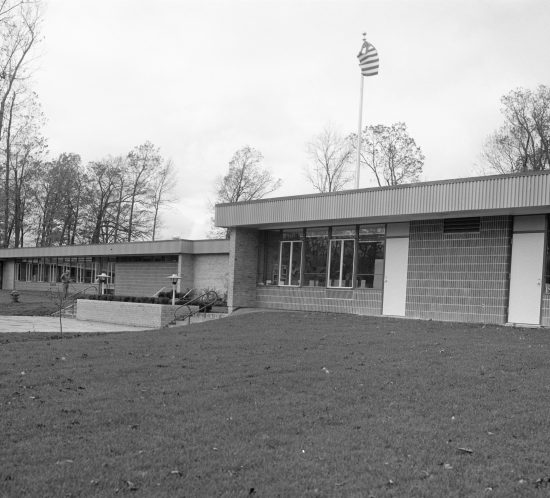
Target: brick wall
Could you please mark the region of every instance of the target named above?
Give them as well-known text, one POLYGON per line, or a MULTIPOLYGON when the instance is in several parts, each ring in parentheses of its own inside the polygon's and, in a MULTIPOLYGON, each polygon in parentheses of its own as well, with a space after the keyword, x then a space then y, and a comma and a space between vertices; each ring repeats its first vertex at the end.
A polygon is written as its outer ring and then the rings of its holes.
POLYGON ((443 220, 412 221, 410 227, 406 316, 417 318, 470 322, 503 323, 507 322, 507 315, 511 253, 511 237, 512 223, 510 217, 481 217, 480 233, 443 233, 443 220))
MULTIPOLYGON (((178 284, 178 288, 180 292, 184 292, 188 289, 194 288, 195 270, 193 262, 193 256, 189 254, 180 254, 178 257, 178 265, 177 269, 175 273, 182 277, 178 284)), ((171 284, 168 285, 171 287, 171 284)), ((169 273, 169 275, 173 273, 169 273)))
POLYGON ((110 301, 97 301, 82 299, 77 300, 77 319, 134 326, 149 328, 160 328, 168 325, 174 318, 174 312, 178 307, 176 306, 140 303, 133 303, 110 301))
POLYGON ((2 267, 2 289, 9 290, 15 289, 14 288, 15 264, 13 261, 3 261, 2 267))
POLYGON ((254 229, 238 228, 232 228, 230 239, 229 266, 228 279, 230 283, 228 291, 228 307, 230 312, 237 307, 252 307, 256 306, 256 278, 258 262, 258 231, 254 229))
POLYGON ((544 294, 542 300, 542 312, 541 325, 548 327, 550 327, 550 294, 544 294))
MULTIPOLYGON (((116 271, 115 280, 115 294, 119 295, 136 296, 151 296, 157 292, 160 288, 165 287, 171 291, 171 282, 167 277, 172 274, 178 272, 178 266, 177 262, 117 262, 115 267, 116 271)), ((193 284, 193 278, 183 271, 182 288, 191 287, 193 284)), ((183 255, 184 259, 191 260, 191 256, 187 255, 183 255)))
POLYGON ((382 291, 374 289, 357 289, 351 290, 330 289, 319 287, 293 287, 257 286, 257 306, 264 308, 324 312, 347 313, 375 316, 381 315, 382 305, 382 291))
POLYGON ((199 289, 213 289, 217 291, 221 294, 226 294, 228 287, 228 268, 229 256, 226 254, 201 254, 193 256, 194 270, 194 282, 193 287, 199 289))

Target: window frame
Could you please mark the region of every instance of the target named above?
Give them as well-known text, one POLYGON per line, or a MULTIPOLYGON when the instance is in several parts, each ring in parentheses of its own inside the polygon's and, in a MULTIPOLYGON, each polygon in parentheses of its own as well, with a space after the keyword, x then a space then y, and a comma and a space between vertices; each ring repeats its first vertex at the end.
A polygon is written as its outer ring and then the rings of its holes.
POLYGON ((364 289, 383 290, 383 283, 385 271, 386 251, 386 239, 381 237, 377 238, 369 238, 359 239, 357 242, 357 263, 355 269, 355 273, 354 278, 355 288, 360 289, 364 289), (359 255, 360 251, 359 246, 362 244, 382 244, 382 254, 383 256, 382 261, 382 273, 378 274, 376 272, 376 257, 374 260, 373 274, 367 273, 359 273, 359 255), (373 283, 372 287, 358 285, 358 281, 359 275, 372 275, 373 279, 373 283), (380 287, 375 286, 376 279, 379 274, 382 280, 380 287))
POLYGON ((329 245, 327 270, 327 288, 334 289, 354 289, 354 279, 356 260, 356 244, 357 242, 355 238, 329 238, 329 245), (351 241, 353 244, 353 254, 352 267, 351 286, 345 286, 341 283, 346 281, 343 277, 344 256, 345 242, 347 241, 351 241), (338 281, 340 285, 336 286, 332 285, 332 280, 331 276, 332 272, 332 257, 333 243, 340 243, 340 259, 338 273, 339 271, 339 277, 338 281))
POLYGON ((283 287, 301 287, 302 281, 303 252, 303 240, 280 240, 279 257, 279 269, 277 285, 283 287), (298 277, 298 284, 292 284, 292 274, 294 270, 293 263, 294 248, 296 244, 300 244, 300 250, 298 277), (283 277, 283 244, 290 244, 290 249, 288 259, 288 265, 285 266, 287 273, 288 283, 285 283, 285 279, 283 277))

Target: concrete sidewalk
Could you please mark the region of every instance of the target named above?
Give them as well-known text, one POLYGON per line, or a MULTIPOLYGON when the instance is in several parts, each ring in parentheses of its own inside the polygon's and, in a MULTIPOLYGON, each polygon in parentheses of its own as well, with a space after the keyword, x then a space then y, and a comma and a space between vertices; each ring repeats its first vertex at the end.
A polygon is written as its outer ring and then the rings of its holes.
MULTIPOLYGON (((34 332, 59 333, 59 318, 48 316, 0 316, 0 333, 13 333, 34 332)), ((152 329, 131 326, 89 321, 77 320, 73 318, 63 318, 63 333, 82 333, 113 332, 150 330, 152 329)))

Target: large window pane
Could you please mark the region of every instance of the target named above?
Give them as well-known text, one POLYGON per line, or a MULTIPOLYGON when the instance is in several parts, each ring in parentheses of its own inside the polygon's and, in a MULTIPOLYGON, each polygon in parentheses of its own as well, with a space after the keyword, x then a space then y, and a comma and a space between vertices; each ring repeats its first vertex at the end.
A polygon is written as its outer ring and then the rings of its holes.
POLYGON ((280 268, 279 281, 279 285, 292 285, 296 286, 300 285, 301 262, 302 242, 300 241, 281 242, 280 268))
POLYGON ((333 240, 330 244, 330 249, 329 282, 329 286, 334 287, 340 287, 341 263, 341 251, 342 241, 338 240, 333 240))
POLYGON ((344 240, 343 243, 342 273, 342 278, 341 287, 352 287, 353 283, 353 274, 354 252, 354 248, 355 244, 354 240, 344 240))
POLYGON ((328 228, 307 228, 304 251, 304 286, 326 286, 328 249, 328 228))
POLYGON ((358 255, 356 285, 359 288, 367 288, 382 289, 384 264, 384 241, 359 241, 358 246, 358 255))
POLYGON ((359 239, 363 239, 367 238, 372 240, 373 237, 380 237, 385 235, 385 224, 373 224, 369 225, 359 225, 359 239))
POLYGON ((281 242, 280 261, 279 285, 289 285, 289 268, 290 262, 291 242, 281 242))
POLYGON ((329 274, 330 278, 329 285, 331 287, 341 287, 348 288, 352 287, 353 279, 354 245, 355 245, 355 241, 351 239, 345 240, 331 240, 330 247, 330 267, 329 274))
POLYGON ((301 282, 300 279, 301 266, 301 262, 302 242, 292 242, 291 268, 290 277, 290 285, 299 286, 301 282))
POLYGON ((332 238, 337 238, 341 239, 348 238, 354 238, 356 235, 356 225, 349 225, 347 226, 338 226, 332 227, 332 238))
POLYGON ((302 237, 303 233, 303 229, 299 228, 300 229, 286 229, 282 231, 282 236, 283 240, 287 241, 291 241, 300 240, 302 237))
POLYGON ((280 247, 281 237, 282 235, 281 230, 272 230, 270 231, 264 231, 260 232, 260 239, 261 243, 259 249, 257 282, 260 284, 269 285, 278 285, 279 281, 280 247))

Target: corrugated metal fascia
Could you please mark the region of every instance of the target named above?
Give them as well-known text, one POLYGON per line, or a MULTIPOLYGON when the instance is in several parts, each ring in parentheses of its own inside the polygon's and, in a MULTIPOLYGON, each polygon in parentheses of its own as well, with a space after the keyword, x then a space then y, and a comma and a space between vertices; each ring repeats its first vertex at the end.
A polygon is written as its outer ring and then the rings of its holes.
POLYGON ((223 205, 215 207, 218 223, 222 226, 231 226, 282 223, 292 223, 300 220, 306 222, 318 220, 394 216, 489 210, 550 205, 550 174, 526 174, 524 175, 481 177, 475 180, 434 183, 410 185, 405 188, 386 188, 343 192, 338 195, 331 194, 274 199, 243 204, 223 205))
POLYGON ((0 249, 0 259, 42 257, 97 256, 111 256, 142 255, 192 253, 193 249, 193 241, 181 239, 174 240, 135 242, 111 244, 107 244, 43 247, 32 247, 0 249))

